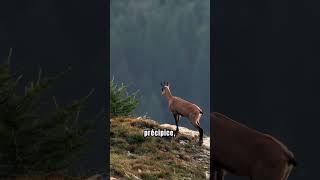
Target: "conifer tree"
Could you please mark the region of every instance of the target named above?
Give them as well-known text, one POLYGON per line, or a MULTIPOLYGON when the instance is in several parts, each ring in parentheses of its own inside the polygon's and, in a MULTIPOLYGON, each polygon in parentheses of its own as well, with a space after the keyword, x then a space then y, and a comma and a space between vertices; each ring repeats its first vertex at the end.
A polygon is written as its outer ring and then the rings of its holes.
POLYGON ((122 116, 124 117, 133 116, 136 109, 138 105, 139 104, 137 99, 138 91, 134 92, 130 94, 128 92, 128 86, 122 83, 121 85, 117 85, 114 81, 115 80, 111 80, 110 83, 110 116, 113 117, 122 116))
POLYGON ((69 105, 61 106, 54 100, 55 108, 52 112, 40 113, 42 101, 41 94, 53 85, 55 81, 62 77, 65 72, 51 78, 42 77, 40 69, 38 80, 29 84, 25 89, 25 94, 18 94, 19 81, 23 76, 16 77, 11 73, 10 64, 11 49, 9 57, 0 67, 0 177, 16 175, 38 175, 50 173, 66 173, 70 168, 70 164, 77 154, 87 143, 85 135, 94 127, 92 123, 82 123, 78 120, 80 111, 84 103, 88 96, 80 100, 75 101, 69 105))

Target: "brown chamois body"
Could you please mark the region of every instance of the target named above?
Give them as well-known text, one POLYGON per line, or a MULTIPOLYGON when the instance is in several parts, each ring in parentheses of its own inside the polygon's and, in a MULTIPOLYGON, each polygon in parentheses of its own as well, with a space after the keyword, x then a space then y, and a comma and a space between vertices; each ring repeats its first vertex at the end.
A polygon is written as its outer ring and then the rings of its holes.
POLYGON ((203 130, 200 126, 200 119, 203 113, 203 111, 196 105, 181 98, 172 95, 170 90, 170 86, 167 82, 165 83, 161 83, 161 87, 162 95, 166 97, 168 102, 169 111, 172 113, 175 120, 176 126, 176 133, 180 132, 179 131, 179 126, 178 124, 181 117, 186 117, 191 123, 199 132, 199 144, 201 145, 203 142, 203 130))
POLYGON ((252 180, 287 180, 288 177, 293 167, 296 166, 296 161, 292 152, 290 152, 286 146, 272 136, 265 134, 249 128, 217 112, 213 112, 210 116, 211 122, 214 129, 212 134, 214 143, 213 146, 213 167, 216 171, 216 173, 213 177, 218 180, 223 180, 225 172, 226 171, 236 175, 249 177, 252 180))

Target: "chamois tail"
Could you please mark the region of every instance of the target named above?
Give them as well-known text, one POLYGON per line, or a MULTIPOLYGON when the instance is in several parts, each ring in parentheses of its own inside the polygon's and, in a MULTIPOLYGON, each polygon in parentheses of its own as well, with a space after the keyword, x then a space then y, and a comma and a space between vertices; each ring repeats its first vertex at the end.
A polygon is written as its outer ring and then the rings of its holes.
POLYGON ((198 106, 196 104, 192 104, 197 107, 201 115, 202 113, 203 115, 203 110, 198 106))

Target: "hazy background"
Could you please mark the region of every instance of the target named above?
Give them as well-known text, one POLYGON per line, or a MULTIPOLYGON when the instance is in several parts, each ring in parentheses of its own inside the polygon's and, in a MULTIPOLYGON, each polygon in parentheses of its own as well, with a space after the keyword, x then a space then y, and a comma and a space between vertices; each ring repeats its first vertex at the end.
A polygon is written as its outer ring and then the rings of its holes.
MULTIPOLYGON (((138 115, 144 115, 145 113, 152 118, 162 123, 167 123, 174 124, 174 119, 167 106, 167 102, 165 98, 161 96, 160 87, 160 82, 165 80, 170 82, 173 95, 179 96, 194 103, 199 105, 204 111, 204 115, 201 121, 201 125, 204 129, 206 134, 209 134, 209 113, 210 105, 209 103, 210 83, 210 0, 195 1, 193 0, 139 0, 135 1, 121 0, 111 0, 110 25, 110 78, 114 77, 116 82, 122 82, 131 84, 131 89, 139 89, 142 97, 138 111, 138 115)), ((188 121, 182 118, 180 125, 190 127, 192 127, 188 121)))

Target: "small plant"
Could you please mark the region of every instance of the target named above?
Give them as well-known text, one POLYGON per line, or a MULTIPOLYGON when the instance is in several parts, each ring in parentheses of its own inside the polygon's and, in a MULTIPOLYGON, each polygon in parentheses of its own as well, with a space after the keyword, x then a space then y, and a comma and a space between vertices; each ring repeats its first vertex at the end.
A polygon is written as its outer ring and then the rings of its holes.
POLYGON ((69 105, 65 106, 60 106, 55 100, 56 110, 51 112, 40 113, 43 102, 41 100, 41 94, 50 87, 55 81, 61 77, 64 73, 52 78, 43 78, 40 71, 37 82, 32 82, 25 89, 25 93, 21 95, 17 91, 19 84, 19 80, 22 76, 15 78, 12 74, 10 68, 10 58, 11 52, 4 64, 0 65, 0 177, 20 175, 38 175, 52 173, 65 173, 69 170, 71 162, 76 156, 79 151, 86 145, 86 140, 85 136, 89 131, 93 127, 91 123, 85 123, 78 121, 79 114, 85 101, 88 96, 69 105))
POLYGON ((132 135, 131 137, 130 135, 127 139, 128 143, 132 144, 136 143, 140 143, 145 141, 145 138, 141 135, 132 135))
POLYGON ((121 85, 117 85, 114 81, 114 79, 110 81, 110 114, 111 118, 116 117, 122 116, 123 117, 128 117, 133 116, 136 109, 138 105, 139 104, 137 99, 138 91, 134 92, 130 94, 128 92, 128 86, 122 83, 121 85))

